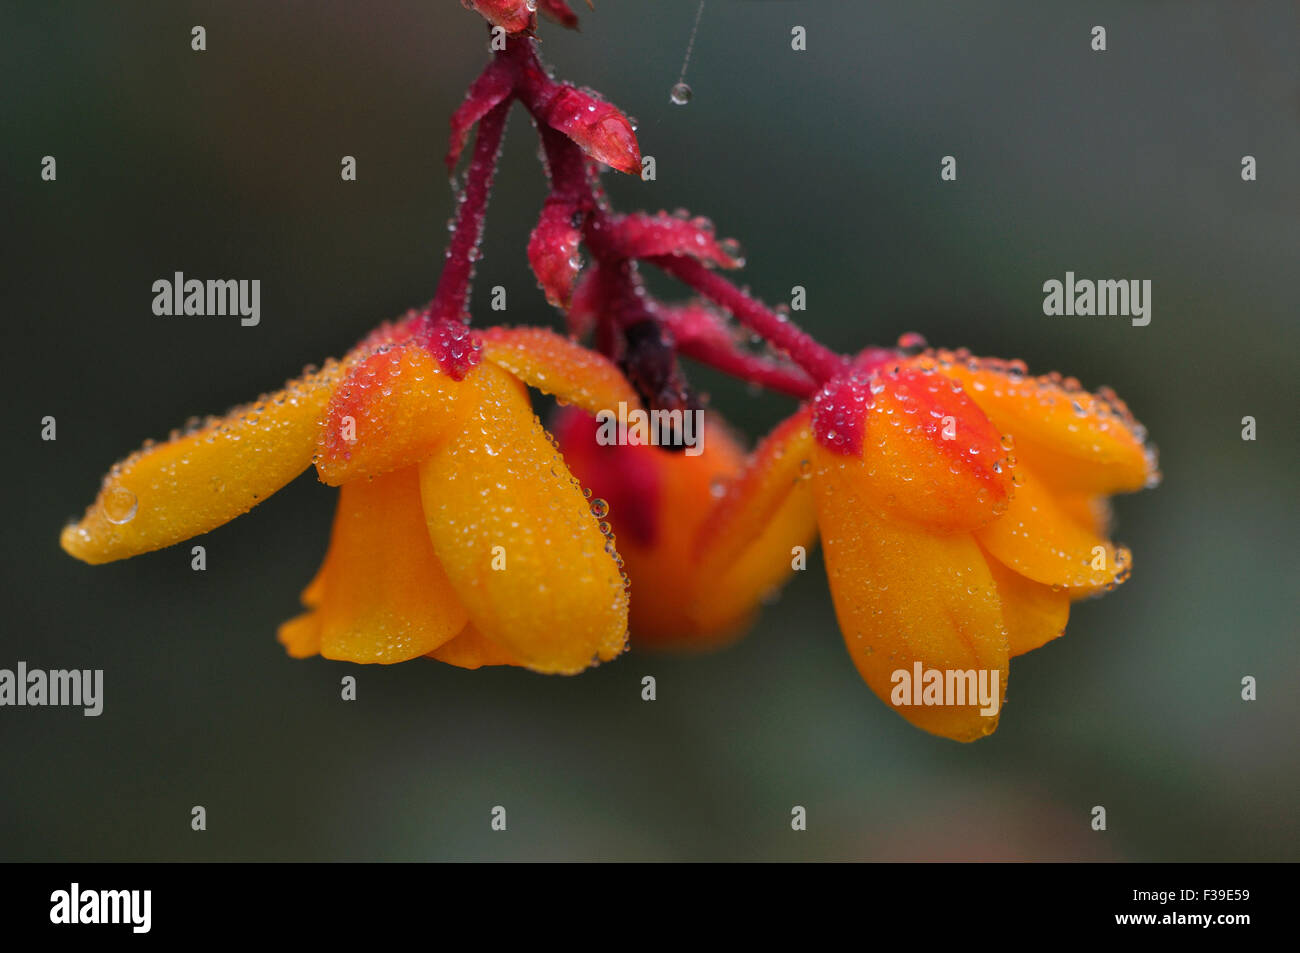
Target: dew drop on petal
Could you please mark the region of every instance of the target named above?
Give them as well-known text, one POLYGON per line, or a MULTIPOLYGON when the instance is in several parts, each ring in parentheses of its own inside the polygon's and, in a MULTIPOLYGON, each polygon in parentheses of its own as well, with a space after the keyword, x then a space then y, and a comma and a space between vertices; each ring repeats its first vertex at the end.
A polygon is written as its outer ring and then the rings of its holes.
POLYGON ((105 518, 111 523, 119 525, 130 522, 136 514, 138 507, 138 499, 132 491, 122 486, 116 486, 104 492, 103 509, 105 518))

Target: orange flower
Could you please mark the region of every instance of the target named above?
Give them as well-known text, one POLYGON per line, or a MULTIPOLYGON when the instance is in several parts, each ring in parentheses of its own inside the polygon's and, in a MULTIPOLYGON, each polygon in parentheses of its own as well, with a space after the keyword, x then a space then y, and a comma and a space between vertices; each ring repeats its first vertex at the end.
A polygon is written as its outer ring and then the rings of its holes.
POLYGON ((247 511, 315 463, 320 479, 342 488, 329 552, 302 599, 309 611, 281 627, 280 638, 291 655, 389 663, 426 655, 464 667, 512 663, 543 672, 574 673, 625 650, 628 604, 626 578, 586 496, 530 408, 525 382, 588 409, 639 401, 612 363, 540 328, 486 331, 478 345, 461 325, 435 325, 415 316, 381 328, 344 359, 292 382, 283 390, 134 455, 113 468, 81 522, 64 529, 64 550, 89 563, 101 563, 151 551, 208 531, 247 511))
POLYGON ((1021 364, 975 359, 965 352, 937 351, 910 358, 876 357, 824 388, 815 401, 813 460, 818 519, 836 613, 852 659, 871 688, 909 721, 935 734, 968 742, 994 731, 1005 692, 1009 659, 1063 634, 1071 602, 1113 588, 1130 574, 1131 554, 1107 540, 1107 495, 1151 486, 1157 479, 1154 451, 1145 444, 1145 432, 1113 394, 1092 395, 1058 376, 1028 378, 1021 364), (966 694, 962 705, 939 689, 972 687, 948 672, 988 675, 992 705, 966 694), (936 691, 925 697, 917 676, 936 691))
POLYGON ((565 457, 579 478, 610 504, 610 520, 617 535, 619 552, 639 595, 631 601, 630 631, 636 646, 714 648, 740 635, 752 622, 762 598, 782 585, 791 574, 795 547, 810 548, 816 535, 816 511, 810 485, 787 473, 789 494, 768 513, 753 481, 757 474, 770 481, 782 479, 762 447, 751 461, 720 417, 710 413, 704 425, 707 436, 698 455, 647 445, 599 445, 595 420, 573 408, 559 416, 555 430, 565 457))

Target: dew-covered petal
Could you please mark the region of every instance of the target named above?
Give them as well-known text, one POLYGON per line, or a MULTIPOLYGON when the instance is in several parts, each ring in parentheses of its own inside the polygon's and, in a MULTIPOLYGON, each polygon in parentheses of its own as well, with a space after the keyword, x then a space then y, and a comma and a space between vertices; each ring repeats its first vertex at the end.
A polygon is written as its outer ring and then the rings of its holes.
POLYGON ((554 396, 561 402, 579 407, 594 415, 605 409, 616 414, 621 402, 630 411, 641 407, 639 398, 618 367, 607 358, 545 328, 527 327, 511 328, 497 327, 485 330, 481 335, 484 357, 534 388, 554 396))
POLYGON ((1138 490, 1155 482, 1159 477, 1154 447, 1148 446, 1146 431, 1116 394, 1104 388, 1095 395, 1082 389, 1076 382, 1053 375, 1034 377, 1026 374, 1022 363, 975 358, 966 353, 940 351, 913 359, 918 364, 936 364, 942 373, 960 382, 1001 431, 1014 437, 1016 457, 1059 491, 1103 495, 1138 490))
POLYGON ((493 364, 485 361, 473 386, 480 392, 474 409, 459 432, 419 467, 425 517, 433 546, 477 630, 535 671, 571 674, 622 652, 626 643, 628 600, 624 579, 588 500, 532 411, 521 383, 493 364))
POLYGON ((1045 480, 1023 466, 1017 467, 1020 481, 1004 514, 992 523, 976 531, 980 544, 994 557, 1008 567, 1036 582, 1069 590, 1070 597, 1077 598, 1094 594, 1124 581, 1131 571, 1131 555, 1126 547, 1118 547, 1075 520, 1058 504, 1045 480))
POLYGON ((879 369, 871 374, 855 371, 828 384, 814 400, 814 429, 820 444, 848 459, 858 482, 858 492, 871 496, 878 507, 894 516, 946 531, 970 529, 994 518, 1005 507, 1012 483, 1009 456, 999 433, 978 406, 950 380, 939 374, 904 367, 879 369))
POLYGON ((512 665, 517 666, 521 665, 520 661, 505 649, 487 639, 471 624, 467 624, 457 636, 428 654, 428 657, 455 666, 472 670, 485 666, 512 665))
POLYGON ((252 509, 310 466, 321 417, 340 372, 337 362, 329 362, 324 369, 289 383, 285 389, 173 437, 164 443, 146 447, 113 467, 105 477, 99 494, 80 522, 64 529, 60 543, 70 555, 95 565, 159 549, 209 531, 252 509))
POLYGON ((424 655, 458 635, 469 617, 432 549, 424 521, 417 470, 411 466, 368 480, 358 480, 342 486, 316 612, 321 621, 320 654, 328 658, 363 663, 394 663, 424 655))
POLYGON ((987 561, 1001 600, 1002 614, 1006 626, 1011 657, 1015 657, 1038 648, 1064 633, 1069 615, 1070 598, 1064 590, 1056 591, 1049 586, 1034 582, 1001 564, 996 558, 989 557, 987 561))
POLYGON ((454 379, 419 339, 408 339, 402 343, 380 345, 371 355, 355 357, 347 374, 335 389, 319 432, 316 465, 321 481, 336 486, 356 479, 376 476, 419 463, 461 426, 468 410, 466 381, 454 379))
POLYGON ((995 730, 998 714, 981 715, 980 705, 894 705, 897 672, 914 673, 914 663, 920 662, 923 670, 986 671, 986 685, 997 675, 999 711, 1007 680, 1009 651, 997 589, 982 551, 968 533, 942 534, 883 514, 849 469, 841 466, 845 458, 818 445, 815 454, 814 484, 823 549, 836 613, 849 652, 862 677, 881 699, 914 725, 938 735, 962 741, 973 741, 995 730))

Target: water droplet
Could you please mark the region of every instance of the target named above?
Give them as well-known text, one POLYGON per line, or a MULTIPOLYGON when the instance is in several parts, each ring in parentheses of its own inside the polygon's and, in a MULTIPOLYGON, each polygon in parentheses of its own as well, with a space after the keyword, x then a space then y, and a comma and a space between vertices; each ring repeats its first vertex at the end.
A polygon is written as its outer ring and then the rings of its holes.
POLYGON ((681 106, 690 102, 693 95, 693 92, 690 86, 684 82, 679 82, 673 86, 670 92, 670 100, 673 104, 681 106))
POLYGON ((913 352, 918 352, 925 349, 928 345, 924 336, 916 332, 908 332, 903 334, 898 338, 897 345, 901 350, 913 352))
POLYGON ((609 513, 609 504, 603 499, 597 498, 590 501, 590 510, 593 516, 599 519, 603 519, 609 513))
POLYGON ((112 487, 105 492, 102 506, 105 517, 109 522, 118 525, 127 523, 133 519, 138 509, 138 500, 134 493, 125 487, 120 485, 112 487))

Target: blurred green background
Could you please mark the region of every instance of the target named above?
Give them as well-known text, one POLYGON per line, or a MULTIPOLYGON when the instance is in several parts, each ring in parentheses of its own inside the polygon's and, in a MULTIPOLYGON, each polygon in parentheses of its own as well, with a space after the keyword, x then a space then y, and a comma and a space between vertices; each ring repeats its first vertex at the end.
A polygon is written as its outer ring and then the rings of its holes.
MULTIPOLYGON (((809 329, 840 349, 892 342, 903 331, 1116 387, 1162 450, 1163 487, 1118 501, 1119 537, 1135 551, 1134 578, 1105 599, 1076 606, 1067 636, 1015 662, 999 731, 967 747, 910 728, 861 683, 841 644, 819 559, 793 581, 742 643, 700 658, 634 653, 575 679, 417 662, 386 668, 287 659, 273 636, 324 552, 335 494, 306 475, 248 516, 207 536, 208 572, 191 572, 187 546, 93 569, 59 551, 58 530, 89 503, 108 464, 193 415, 221 411, 348 347, 376 322, 429 299, 435 284, 453 200, 442 165, 448 116, 487 56, 484 27, 454 0, 150 2, 5 4, 0 32, 5 332, 4 603, 0 666, 104 668, 105 713, 95 720, 68 709, 0 709, 0 859, 969 859, 1296 860, 1300 855, 1296 609, 1297 251, 1300 247, 1300 9, 1295 4, 707 2, 687 79, 696 94, 688 107, 669 104, 696 9, 695 0, 599 1, 575 35, 544 24, 544 52, 563 78, 595 87, 636 118, 658 180, 608 179, 620 208, 690 207, 742 241, 749 263, 741 279, 771 303, 806 285, 809 329), (192 276, 262 279, 262 322, 153 316, 151 282, 179 269, 192 276), (1064 274, 1153 280, 1153 322, 1043 316, 1041 283, 1064 274), (939 182, 940 156, 957 156, 958 182, 939 182), (358 701, 339 701, 340 677, 358 675, 358 701), (340 156, 357 156, 358 182, 339 181, 340 156), (1240 181, 1243 154, 1258 157, 1259 182, 1240 181), (490 808, 507 807, 509 832, 489 831, 490 808), (1089 50, 1091 25, 1107 26, 1108 51, 1089 50), (41 156, 57 157, 57 183, 39 181, 41 156), (1241 676, 1258 677, 1259 700, 1240 701, 1241 676), (189 830, 193 804, 208 808, 208 831, 189 830), (42 416, 58 418, 58 442, 40 441, 42 416), (658 701, 639 700, 644 674, 658 677, 658 701), (1107 807, 1109 830, 1090 831, 1090 808, 1107 807), (794 804, 808 808, 808 831, 789 830, 794 804), (208 51, 190 51, 192 25, 206 26, 208 51), (807 52, 789 49, 794 24, 807 27, 807 52), (1239 438, 1245 414, 1258 418, 1258 441, 1239 438)), ((483 288, 505 285, 511 323, 554 323, 523 256, 544 188, 527 119, 517 110, 510 126, 479 272, 480 321, 492 321, 483 288)), ((716 405, 755 435, 791 406, 699 372, 716 405)))

